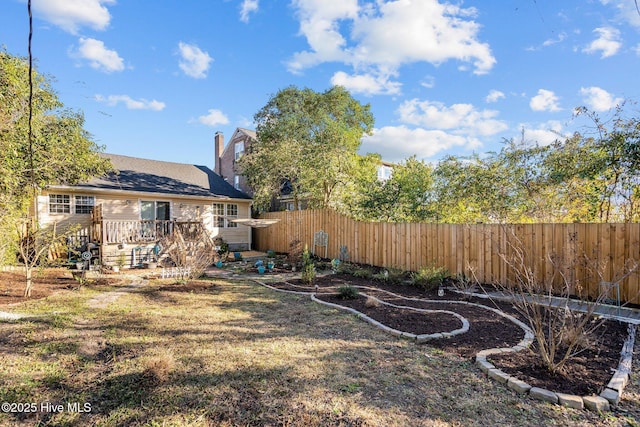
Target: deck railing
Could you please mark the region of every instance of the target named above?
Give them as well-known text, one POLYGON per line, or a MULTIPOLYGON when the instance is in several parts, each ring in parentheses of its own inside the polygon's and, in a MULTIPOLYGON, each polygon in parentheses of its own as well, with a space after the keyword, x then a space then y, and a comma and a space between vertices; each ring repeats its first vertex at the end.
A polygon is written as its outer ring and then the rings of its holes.
POLYGON ((103 243, 134 243, 156 241, 172 233, 174 225, 174 221, 156 220, 102 220, 103 234, 103 243))
POLYGON ((202 222, 165 220, 104 220, 94 223, 95 236, 101 236, 94 241, 100 241, 104 244, 123 243, 135 243, 154 242, 172 234, 178 228, 184 236, 189 236, 198 232, 202 226, 202 222))

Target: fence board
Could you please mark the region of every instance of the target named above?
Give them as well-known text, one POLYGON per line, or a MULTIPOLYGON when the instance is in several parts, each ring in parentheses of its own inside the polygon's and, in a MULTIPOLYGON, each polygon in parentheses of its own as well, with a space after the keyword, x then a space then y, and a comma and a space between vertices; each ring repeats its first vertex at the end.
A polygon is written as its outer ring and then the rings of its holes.
MULTIPOLYGON (((580 283, 583 296, 597 296, 600 280, 611 281, 622 276, 630 266, 640 263, 640 224, 471 224, 437 224, 367 223, 356 221, 330 210, 308 210, 302 211, 265 213, 260 217, 281 220, 272 226, 256 230, 255 248, 264 251, 270 249, 280 252, 288 252, 290 241, 297 240, 311 248, 314 233, 322 229, 329 234, 328 256, 335 259, 340 255, 340 246, 346 246, 351 261, 386 267, 398 267, 415 271, 425 264, 445 267, 451 275, 464 274, 468 277, 474 275, 483 282, 495 282, 507 285, 515 283, 517 271, 508 263, 513 260, 518 267, 517 254, 522 249, 525 263, 535 274, 536 280, 562 291, 563 276, 572 284, 580 283)), ((621 295, 625 301, 640 304, 640 275, 637 271, 621 282, 621 295)))

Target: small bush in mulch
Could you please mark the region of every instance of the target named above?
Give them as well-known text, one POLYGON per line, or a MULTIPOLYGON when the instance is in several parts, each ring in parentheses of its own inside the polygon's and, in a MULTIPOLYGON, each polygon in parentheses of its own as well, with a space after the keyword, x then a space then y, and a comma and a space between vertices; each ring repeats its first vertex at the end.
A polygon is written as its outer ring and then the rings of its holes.
POLYGON ((339 296, 343 299, 354 299, 358 297, 359 296, 359 292, 357 288, 351 285, 346 284, 348 285, 341 286, 337 289, 338 293, 339 296))
POLYGON ((431 266, 423 266, 416 272, 412 273, 411 278, 411 282, 413 285, 426 290, 431 290, 436 289, 441 286, 448 275, 447 270, 441 267, 431 266))

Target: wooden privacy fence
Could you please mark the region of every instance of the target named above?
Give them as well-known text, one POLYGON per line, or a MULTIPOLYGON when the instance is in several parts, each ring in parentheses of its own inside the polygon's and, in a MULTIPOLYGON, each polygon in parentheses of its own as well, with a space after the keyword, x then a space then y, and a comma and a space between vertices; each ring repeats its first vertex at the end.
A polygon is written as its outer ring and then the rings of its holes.
MULTIPOLYGON (((616 282, 640 261, 640 223, 502 224, 440 224, 359 222, 331 210, 303 210, 296 211, 265 213, 259 218, 280 220, 272 226, 256 229, 254 245, 257 250, 265 251, 288 252, 291 242, 297 240, 313 250, 314 234, 322 230, 328 234, 326 252, 329 259, 347 256, 349 261, 383 267, 394 267, 416 272, 421 266, 432 265, 445 268, 453 275, 460 274, 475 278, 482 283, 514 284, 522 275, 524 266, 531 271, 538 284, 551 284, 560 291, 565 277, 572 286, 571 292, 583 296, 597 297, 607 282, 616 282)), ((619 282, 621 300, 636 304, 640 303, 640 273, 638 269, 619 282)), ((318 254, 325 255, 325 247, 315 249, 318 254)))

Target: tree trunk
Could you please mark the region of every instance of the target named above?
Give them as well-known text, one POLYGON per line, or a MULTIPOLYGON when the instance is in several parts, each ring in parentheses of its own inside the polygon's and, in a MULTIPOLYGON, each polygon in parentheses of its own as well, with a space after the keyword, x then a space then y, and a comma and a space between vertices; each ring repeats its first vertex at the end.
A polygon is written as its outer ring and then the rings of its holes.
POLYGON ((29 298, 31 297, 32 287, 32 268, 25 265, 25 269, 26 283, 24 292, 24 296, 25 298, 29 298))

